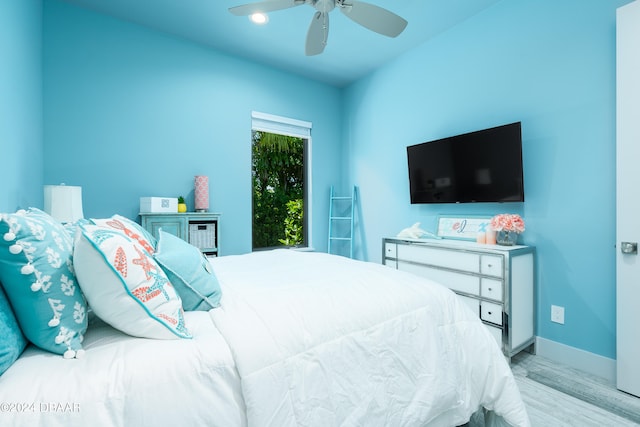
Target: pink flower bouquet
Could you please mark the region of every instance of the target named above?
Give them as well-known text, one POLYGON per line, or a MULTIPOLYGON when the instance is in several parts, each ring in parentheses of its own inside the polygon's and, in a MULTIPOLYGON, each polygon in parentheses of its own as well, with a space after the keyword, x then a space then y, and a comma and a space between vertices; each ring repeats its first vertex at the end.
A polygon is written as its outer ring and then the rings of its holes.
POLYGON ((524 222, 521 217, 517 214, 500 214, 493 217, 490 224, 492 229, 496 231, 507 231, 512 232, 521 233, 525 231, 525 226, 524 222))

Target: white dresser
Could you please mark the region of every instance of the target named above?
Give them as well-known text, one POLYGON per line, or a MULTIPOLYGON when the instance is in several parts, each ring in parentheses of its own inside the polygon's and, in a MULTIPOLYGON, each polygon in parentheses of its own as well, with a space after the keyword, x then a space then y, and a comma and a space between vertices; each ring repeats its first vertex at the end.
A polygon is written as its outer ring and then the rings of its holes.
POLYGON ((535 339, 534 316, 534 248, 526 246, 505 246, 478 244, 474 242, 453 240, 384 238, 383 243, 383 264, 401 270, 410 272, 437 281, 451 289, 478 315, 502 348, 505 356, 510 359, 516 353, 530 346, 532 351, 535 339))

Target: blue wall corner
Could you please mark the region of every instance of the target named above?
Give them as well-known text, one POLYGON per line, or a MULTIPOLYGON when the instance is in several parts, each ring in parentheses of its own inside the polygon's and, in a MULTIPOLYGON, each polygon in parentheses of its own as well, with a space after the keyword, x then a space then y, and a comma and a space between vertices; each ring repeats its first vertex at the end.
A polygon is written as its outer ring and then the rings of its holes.
POLYGON ((11 211, 32 206, 42 207, 43 200, 42 179, 43 170, 42 143, 42 7, 41 1, 27 1, 9 0, 0 3, 0 57, 2 61, 0 68, 0 134, 0 150, 2 162, 0 169, 0 211, 11 211))

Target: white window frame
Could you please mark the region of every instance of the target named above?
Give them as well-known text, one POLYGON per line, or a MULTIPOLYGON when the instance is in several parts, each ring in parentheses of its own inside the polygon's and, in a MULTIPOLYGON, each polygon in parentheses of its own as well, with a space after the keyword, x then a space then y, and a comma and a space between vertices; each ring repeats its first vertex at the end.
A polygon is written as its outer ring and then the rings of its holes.
POLYGON ((258 131, 301 138, 307 140, 307 145, 305 163, 305 206, 306 220, 307 246, 299 249, 313 249, 312 220, 312 141, 311 135, 312 122, 295 119, 256 111, 251 111, 252 127, 252 131, 258 131))

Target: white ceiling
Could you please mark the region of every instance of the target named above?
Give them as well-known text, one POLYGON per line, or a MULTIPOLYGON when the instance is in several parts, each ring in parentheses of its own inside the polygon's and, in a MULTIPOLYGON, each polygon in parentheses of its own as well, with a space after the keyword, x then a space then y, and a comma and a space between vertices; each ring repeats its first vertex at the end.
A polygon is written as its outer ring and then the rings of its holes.
POLYGON ((305 56, 304 49, 307 31, 315 10, 309 4, 270 13, 268 23, 261 27, 250 22, 248 18, 233 16, 227 8, 253 2, 252 0, 62 0, 69 3, 213 47, 218 50, 301 75, 339 87, 345 86, 412 48, 419 45, 498 2, 499 0, 368 0, 367 2, 387 9, 408 20, 408 27, 396 38, 389 38, 367 30, 349 19, 337 10, 331 11, 328 43, 323 53, 316 56, 305 56))

